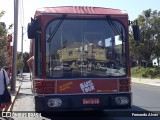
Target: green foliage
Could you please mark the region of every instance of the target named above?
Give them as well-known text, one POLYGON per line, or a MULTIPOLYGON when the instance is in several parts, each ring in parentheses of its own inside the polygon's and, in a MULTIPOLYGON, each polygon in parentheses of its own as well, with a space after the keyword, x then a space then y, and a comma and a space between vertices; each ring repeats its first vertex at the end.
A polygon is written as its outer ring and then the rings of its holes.
POLYGON ((24 64, 22 60, 18 60, 17 63, 17 71, 19 71, 23 68, 24 64))
MULTIPOLYGON (((7 38, 5 26, 5 23, 1 22, 0 23, 0 56, 1 66, 7 65, 8 60, 7 57, 6 53, 7 55, 7 48, 6 50, 7 46, 7 38)), ((3 11, 1 12, 0 13, 0 19, 4 14, 6 12, 3 11)))
POLYGON ((25 71, 26 73, 27 70, 25 69, 28 69, 27 61, 29 58, 29 53, 25 52, 25 54, 24 52, 22 57, 22 52, 17 52, 17 71, 21 71, 22 67, 24 72, 25 71))
POLYGON ((155 58, 156 58, 160 57, 160 18, 160 12, 159 12, 156 10, 153 11, 150 9, 143 11, 141 15, 139 15, 137 19, 140 27, 140 32, 141 38, 140 42, 136 43, 133 39, 133 36, 131 32, 130 33, 129 40, 130 38, 130 52, 131 56, 137 58, 135 59, 144 58, 148 63, 150 62, 155 58))
POLYGON ((1 11, 0 14, 0 19, 5 13, 5 11, 1 11))
POLYGON ((158 67, 152 67, 148 68, 140 67, 133 67, 131 70, 132 77, 138 77, 149 78, 153 79, 154 78, 159 78, 160 76, 160 68, 158 67))
POLYGON ((143 67, 137 66, 139 67, 134 67, 131 69, 131 73, 132 77, 142 77, 142 74, 144 74, 146 70, 146 69, 143 68, 143 67))
MULTIPOLYGON (((1 66, 5 66, 9 64, 7 63, 11 63, 11 58, 8 57, 7 52, 7 47, 9 43, 8 44, 7 38, 8 30, 12 28, 13 25, 10 25, 8 29, 6 29, 6 26, 4 22, 0 22, 0 56, 1 66)), ((1 18, 5 13, 5 11, 1 11, 0 14, 0 20, 1 18)))
POLYGON ((24 54, 23 52, 23 58, 24 66, 23 71, 25 72, 29 72, 29 68, 27 62, 27 61, 29 58, 29 53, 25 52, 24 54))
POLYGON ((145 74, 142 74, 143 79, 144 78, 148 78, 149 77, 148 74, 144 73, 145 74))
POLYGON ((17 52, 17 71, 20 71, 24 66, 24 64, 22 58, 22 53, 21 52, 17 52))

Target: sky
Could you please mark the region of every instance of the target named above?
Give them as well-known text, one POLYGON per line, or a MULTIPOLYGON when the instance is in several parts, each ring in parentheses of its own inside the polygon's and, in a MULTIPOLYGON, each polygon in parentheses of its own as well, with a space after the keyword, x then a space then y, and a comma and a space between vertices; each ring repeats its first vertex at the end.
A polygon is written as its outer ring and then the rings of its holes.
MULTIPOLYGON (((160 2, 160 0, 19 0, 19 11, 18 18, 19 16, 18 29, 18 41, 17 50, 20 51, 21 51, 22 30, 22 25, 24 28, 24 34, 23 32, 24 37, 23 48, 23 52, 29 52, 29 40, 27 37, 27 25, 30 21, 31 17, 33 17, 36 9, 39 8, 45 7, 64 6, 90 6, 101 7, 118 9, 127 11, 129 16, 129 20, 134 20, 145 10, 149 9, 156 10, 160 11, 160 6, 159 8, 160 2)), ((14 23, 14 0, 0 0, 0 11, 5 11, 5 15, 1 18, 0 17, 0 22, 5 22, 8 28, 9 25, 14 23)), ((11 30, 10 33, 12 33, 15 31, 11 30)))

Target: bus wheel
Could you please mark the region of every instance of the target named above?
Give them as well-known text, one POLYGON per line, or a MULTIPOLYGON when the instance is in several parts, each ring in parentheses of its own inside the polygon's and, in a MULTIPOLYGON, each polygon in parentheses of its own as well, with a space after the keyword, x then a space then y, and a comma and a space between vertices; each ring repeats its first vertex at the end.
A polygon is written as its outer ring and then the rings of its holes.
POLYGON ((37 98, 35 95, 35 110, 36 112, 40 112, 44 111, 44 102, 43 98, 37 98))

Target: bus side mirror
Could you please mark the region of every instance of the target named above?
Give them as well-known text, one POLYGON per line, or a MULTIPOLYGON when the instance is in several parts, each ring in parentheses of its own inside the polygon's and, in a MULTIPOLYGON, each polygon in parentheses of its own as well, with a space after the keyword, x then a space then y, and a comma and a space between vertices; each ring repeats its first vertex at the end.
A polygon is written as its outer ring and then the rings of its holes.
POLYGON ((139 26, 138 25, 134 25, 132 26, 134 39, 136 41, 140 41, 140 33, 139 26))
POLYGON ((34 25, 31 21, 30 23, 28 23, 27 33, 28 35, 28 39, 34 39, 35 38, 34 25))
POLYGON ((35 20, 32 18, 31 17, 31 21, 32 22, 28 23, 27 34, 28 32, 28 38, 30 39, 34 39, 35 37, 36 31, 41 31, 41 24, 39 20, 37 20, 39 19, 35 20))

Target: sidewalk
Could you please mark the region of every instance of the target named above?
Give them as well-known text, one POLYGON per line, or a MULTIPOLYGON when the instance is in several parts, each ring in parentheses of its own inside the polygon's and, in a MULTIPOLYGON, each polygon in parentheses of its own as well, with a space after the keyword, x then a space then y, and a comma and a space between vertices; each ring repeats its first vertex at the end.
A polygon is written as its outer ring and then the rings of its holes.
POLYGON ((6 111, 4 112, 9 111, 9 112, 12 111, 13 106, 16 99, 17 94, 18 95, 21 85, 21 81, 22 83, 23 78, 19 78, 21 79, 17 79, 16 84, 16 88, 14 89, 17 89, 13 92, 10 92, 12 100, 12 104, 10 104, 10 106, 6 108, 3 109, 2 112, 6 111))
POLYGON ((149 85, 160 86, 160 79, 155 79, 141 78, 131 78, 131 81, 135 83, 148 84, 149 85))

